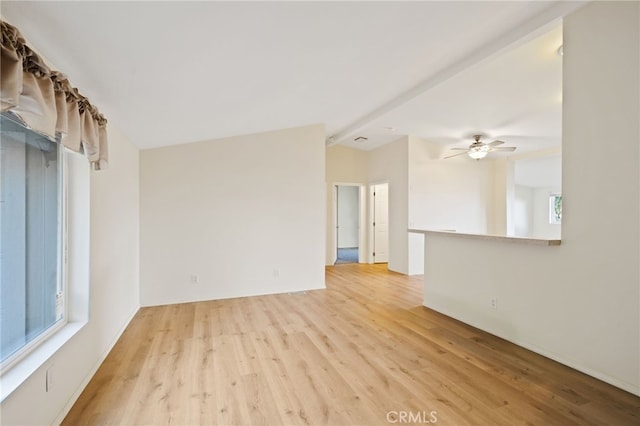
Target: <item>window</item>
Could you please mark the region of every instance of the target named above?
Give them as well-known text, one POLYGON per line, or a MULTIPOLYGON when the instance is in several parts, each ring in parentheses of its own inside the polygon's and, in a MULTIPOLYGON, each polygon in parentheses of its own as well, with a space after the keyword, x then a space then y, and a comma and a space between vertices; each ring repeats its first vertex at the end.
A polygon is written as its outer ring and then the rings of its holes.
POLYGON ((1 119, 0 158, 0 340, 1 365, 4 370, 19 359, 46 337, 65 323, 65 295, 63 283, 63 220, 62 149, 59 144, 24 127, 2 115, 1 119))
POLYGON ((549 200, 549 224, 560 224, 562 217, 562 194, 551 194, 549 200))

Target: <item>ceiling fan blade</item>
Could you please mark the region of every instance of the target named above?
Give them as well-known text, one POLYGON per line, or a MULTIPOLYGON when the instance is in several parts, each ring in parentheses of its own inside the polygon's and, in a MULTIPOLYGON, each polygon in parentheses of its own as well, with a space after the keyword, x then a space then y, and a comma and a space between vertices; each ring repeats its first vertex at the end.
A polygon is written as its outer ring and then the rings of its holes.
POLYGON ((516 150, 516 147, 498 147, 496 148, 492 148, 492 151, 500 151, 511 152, 516 150))
POLYGON ((444 159, 446 159, 462 155, 466 154, 468 150, 466 150, 463 152, 451 155, 444 157, 444 159))
POLYGON ((492 147, 503 144, 506 142, 499 140, 495 140, 487 144, 487 145, 492 147))

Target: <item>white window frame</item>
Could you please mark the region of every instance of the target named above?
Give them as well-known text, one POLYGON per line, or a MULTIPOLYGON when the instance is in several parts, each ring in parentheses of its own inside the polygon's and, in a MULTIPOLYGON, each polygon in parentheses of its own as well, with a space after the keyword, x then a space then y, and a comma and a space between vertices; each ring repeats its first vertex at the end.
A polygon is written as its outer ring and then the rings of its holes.
POLYGON ((64 241, 64 255, 66 260, 60 272, 64 274, 65 314, 66 322, 48 332, 28 353, 24 353, 20 359, 13 362, 10 368, 6 368, 0 375, 0 403, 41 368, 49 369, 53 365, 55 353, 89 322, 90 287, 90 166, 85 156, 60 146, 63 157, 64 208, 66 209, 63 217, 64 241))
POLYGON ((54 324, 45 330, 32 340, 19 349, 0 363, 0 377, 7 371, 17 364, 46 340, 65 326, 68 321, 67 290, 68 286, 67 279, 67 222, 66 218, 67 208, 67 192, 66 177, 68 170, 64 146, 60 144, 57 151, 58 176, 58 225, 57 229, 58 237, 57 264, 58 264, 56 284, 56 312, 59 294, 62 293, 62 307, 63 311, 61 320, 57 320, 54 324))

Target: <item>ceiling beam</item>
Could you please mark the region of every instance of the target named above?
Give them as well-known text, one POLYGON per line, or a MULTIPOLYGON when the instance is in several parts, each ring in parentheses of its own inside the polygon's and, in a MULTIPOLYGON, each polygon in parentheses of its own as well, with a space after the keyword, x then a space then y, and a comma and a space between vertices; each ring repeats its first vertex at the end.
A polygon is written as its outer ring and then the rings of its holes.
POLYGON ((385 104, 366 114, 326 138, 326 146, 331 146, 345 142, 348 138, 370 123, 456 75, 482 62, 493 58, 508 48, 513 48, 524 43, 549 30, 558 23, 560 19, 588 3, 588 0, 579 0, 577 1, 558 1, 539 13, 498 36, 481 47, 466 55, 458 61, 434 74, 407 91, 402 93, 385 104))

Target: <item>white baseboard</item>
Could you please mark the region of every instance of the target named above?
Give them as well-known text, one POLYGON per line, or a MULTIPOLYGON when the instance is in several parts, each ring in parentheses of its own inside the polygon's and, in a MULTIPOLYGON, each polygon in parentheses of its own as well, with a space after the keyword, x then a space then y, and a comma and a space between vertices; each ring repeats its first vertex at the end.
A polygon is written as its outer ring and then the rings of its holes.
POLYGON ((116 335, 115 337, 101 356, 98 361, 87 375, 81 384, 71 397, 63 409, 51 425, 59 426, 67 415, 79 397, 102 364, 107 357, 134 317, 141 307, 137 306, 129 316, 127 320, 116 335))
POLYGON ((604 382, 635 395, 640 397, 640 387, 630 383, 622 381, 606 374, 581 365, 572 360, 569 360, 556 353, 551 353, 543 349, 520 340, 502 334, 493 330, 482 328, 477 325, 458 317, 451 312, 438 306, 430 306, 425 303, 424 306, 435 311, 491 334, 557 362, 581 372, 604 382))

